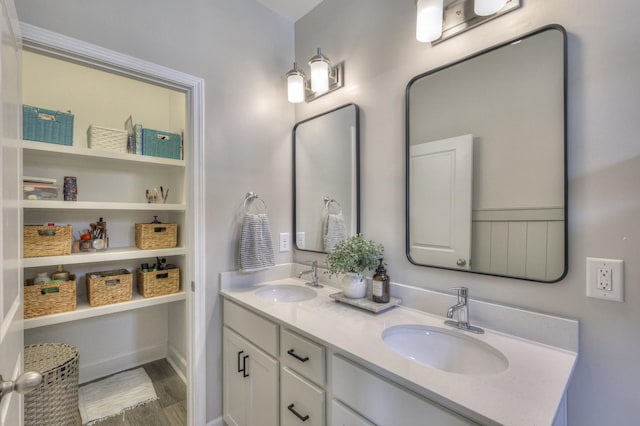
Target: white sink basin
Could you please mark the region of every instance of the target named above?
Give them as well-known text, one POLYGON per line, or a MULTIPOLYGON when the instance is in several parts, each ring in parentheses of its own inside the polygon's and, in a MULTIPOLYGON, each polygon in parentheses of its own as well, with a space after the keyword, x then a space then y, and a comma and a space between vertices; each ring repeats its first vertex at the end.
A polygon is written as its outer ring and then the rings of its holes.
POLYGON ((458 331, 420 325, 400 325, 390 327, 382 332, 382 338, 385 344, 401 355, 423 365, 453 373, 473 375, 483 375, 494 374, 504 371, 508 366, 508 360, 500 351, 481 341, 465 335, 458 331))
POLYGON ((258 297, 276 302, 295 302, 307 300, 314 298, 318 294, 310 288, 297 285, 282 284, 280 285, 271 285, 262 287, 254 292, 258 297))

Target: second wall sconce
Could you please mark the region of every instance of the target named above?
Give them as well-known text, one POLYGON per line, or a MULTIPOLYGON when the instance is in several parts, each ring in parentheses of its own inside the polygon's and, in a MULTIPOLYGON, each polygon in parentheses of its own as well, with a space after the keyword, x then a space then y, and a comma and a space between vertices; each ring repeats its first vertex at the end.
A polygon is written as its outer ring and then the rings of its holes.
POLYGON ((344 86, 344 63, 342 62, 334 66, 318 47, 317 52, 308 62, 310 69, 310 79, 300 70, 294 61, 293 69, 286 73, 287 81, 288 101, 292 103, 310 102, 320 97, 344 86))
POLYGON ((421 42, 430 42, 434 45, 477 26, 503 15, 520 7, 520 0, 417 0, 416 39, 421 42))

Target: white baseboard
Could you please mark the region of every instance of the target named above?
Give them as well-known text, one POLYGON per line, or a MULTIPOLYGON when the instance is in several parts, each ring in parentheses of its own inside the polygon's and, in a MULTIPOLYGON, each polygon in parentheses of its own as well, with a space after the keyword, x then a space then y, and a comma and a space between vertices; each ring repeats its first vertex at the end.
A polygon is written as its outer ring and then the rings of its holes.
POLYGON ((205 426, 225 426, 222 417, 219 417, 211 421, 207 422, 207 425, 205 426))
POLYGON ((79 382, 81 384, 110 375, 114 374, 118 372, 136 367, 146 363, 167 357, 167 344, 162 344, 144 348, 125 354, 119 354, 118 356, 105 359, 97 360, 91 363, 85 364, 82 363, 82 357, 80 357, 79 382))
POLYGON ((178 352, 174 346, 168 344, 167 360, 172 367, 185 384, 187 382, 187 362, 183 355, 178 352))

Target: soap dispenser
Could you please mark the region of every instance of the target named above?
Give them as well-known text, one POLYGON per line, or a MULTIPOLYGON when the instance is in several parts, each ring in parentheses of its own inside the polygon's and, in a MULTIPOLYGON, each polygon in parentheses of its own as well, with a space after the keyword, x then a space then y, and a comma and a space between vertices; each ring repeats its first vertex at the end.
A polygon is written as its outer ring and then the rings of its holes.
POLYGON ((380 262, 377 268, 375 273, 372 278, 372 300, 377 303, 388 303, 390 299, 390 288, 389 277, 383 263, 383 259, 381 257, 379 260, 380 262))

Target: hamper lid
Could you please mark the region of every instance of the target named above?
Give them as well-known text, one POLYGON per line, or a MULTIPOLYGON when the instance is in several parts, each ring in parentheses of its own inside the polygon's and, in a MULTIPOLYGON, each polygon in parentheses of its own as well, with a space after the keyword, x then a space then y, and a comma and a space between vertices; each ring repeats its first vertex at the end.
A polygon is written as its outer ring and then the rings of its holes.
POLYGON ((25 370, 35 370, 41 373, 56 369, 79 356, 78 349, 70 345, 59 343, 45 343, 25 346, 25 370))

